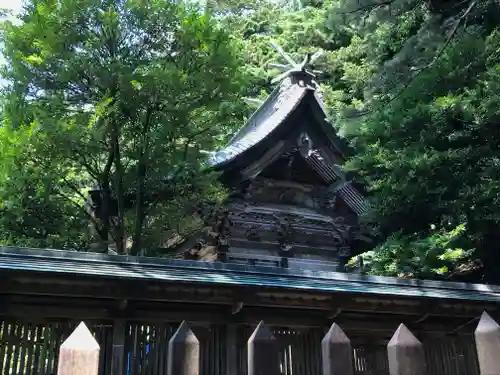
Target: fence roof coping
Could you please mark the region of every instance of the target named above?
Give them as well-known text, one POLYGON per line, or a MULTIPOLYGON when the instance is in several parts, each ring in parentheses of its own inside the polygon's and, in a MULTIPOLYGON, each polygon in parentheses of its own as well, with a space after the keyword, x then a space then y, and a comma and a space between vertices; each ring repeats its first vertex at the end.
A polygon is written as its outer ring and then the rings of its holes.
POLYGON ((258 286, 321 291, 363 293, 413 297, 436 298, 500 302, 500 286, 493 285, 410 279, 404 279, 392 277, 370 276, 337 272, 305 270, 243 265, 218 262, 195 261, 142 257, 44 249, 35 249, 0 246, 0 270, 64 273, 68 273, 98 277, 109 277, 129 279, 142 279, 209 284, 258 286))

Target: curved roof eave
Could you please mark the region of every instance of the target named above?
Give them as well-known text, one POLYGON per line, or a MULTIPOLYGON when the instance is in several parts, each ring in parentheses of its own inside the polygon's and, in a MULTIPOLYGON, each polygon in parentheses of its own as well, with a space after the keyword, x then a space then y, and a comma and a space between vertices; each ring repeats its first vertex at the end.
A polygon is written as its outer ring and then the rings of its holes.
MULTIPOLYGON (((310 89, 306 87, 302 87, 294 84, 287 92, 286 100, 277 107, 275 111, 271 112, 269 116, 259 119, 254 123, 247 122, 247 124, 233 139, 228 146, 214 153, 210 156, 208 161, 211 166, 216 167, 220 167, 227 164, 232 161, 241 154, 255 146, 270 135, 293 111, 298 105, 310 89)), ((276 99, 264 103, 261 107, 260 113, 265 112, 265 108, 276 105, 276 99)))

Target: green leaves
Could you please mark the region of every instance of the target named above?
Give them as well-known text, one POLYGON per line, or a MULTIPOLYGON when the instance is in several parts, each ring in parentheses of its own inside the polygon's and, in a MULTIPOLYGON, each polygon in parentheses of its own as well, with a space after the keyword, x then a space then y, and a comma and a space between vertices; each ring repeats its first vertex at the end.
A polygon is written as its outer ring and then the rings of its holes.
MULTIPOLYGON (((461 267, 468 264, 468 260, 473 253, 473 249, 465 249, 457 246, 464 242, 464 236, 466 236, 466 226, 462 224, 449 230, 440 230, 432 229, 429 236, 425 238, 419 238, 418 234, 405 236, 400 233, 390 236, 385 242, 374 249, 359 256, 362 260, 362 271, 368 274, 404 277, 429 278, 454 276, 456 272, 460 272, 461 267)), ((349 267, 360 267, 359 258, 355 257, 349 261, 349 267)))
MULTIPOLYGON (((379 228, 384 242, 369 253, 363 254, 369 264, 367 272, 418 277, 430 277, 434 274, 457 277, 473 272, 482 264, 485 277, 490 281, 495 280, 494 271, 497 254, 492 250, 498 238, 493 228, 498 225, 499 216, 495 205, 499 191, 497 152, 500 139, 491 126, 498 121, 498 109, 490 105, 490 100, 497 100, 497 94, 484 88, 490 85, 495 88, 500 82, 495 63, 489 57, 498 46, 498 30, 490 25, 481 24, 478 20, 484 9, 473 9, 474 15, 465 14, 469 4, 465 4, 465 9, 455 9, 456 14, 443 16, 447 21, 440 24, 428 8, 407 10, 381 22, 361 39, 363 48, 371 54, 372 61, 379 61, 369 80, 370 90, 364 91, 361 108, 368 108, 366 115, 347 121, 340 120, 358 152, 348 166, 358 171, 371 192, 374 211, 373 224, 379 228), (429 229, 432 224, 442 229, 438 232, 429 229), (447 241, 458 241, 462 245, 450 245, 447 241), (467 17, 466 25, 460 22, 461 17, 467 17), (477 259, 474 266, 464 266, 477 259), (474 254, 466 249, 476 248, 474 254), (414 23, 420 19, 421 25, 414 23)), ((356 64, 362 69, 366 66, 362 60, 356 64)))
MULTIPOLYGON (((156 239, 147 239, 148 226, 162 216, 156 206, 164 208, 176 201, 187 202, 191 199, 210 199, 214 195, 211 178, 198 179, 204 157, 199 151, 214 149, 240 115, 240 109, 220 111, 222 104, 227 108, 240 91, 242 81, 238 71, 239 63, 230 35, 216 25, 213 19, 195 9, 187 9, 162 0, 148 2, 132 1, 110 3, 97 0, 69 0, 62 3, 46 0, 32 0, 23 16, 23 24, 7 26, 4 36, 8 65, 4 77, 10 81, 9 103, 20 103, 6 106, 6 117, 11 125, 5 137, 16 138, 14 146, 3 153, 12 159, 10 170, 6 174, 30 177, 20 179, 12 186, 4 182, 5 191, 16 189, 27 192, 37 210, 53 210, 55 223, 65 223, 54 229, 62 236, 67 222, 86 234, 89 221, 99 241, 115 240, 119 251, 127 251, 120 246, 129 238, 134 252, 145 251, 142 244, 162 244, 172 229, 167 222, 162 234, 155 232, 156 239), (91 215, 85 199, 88 188, 100 188, 102 216, 91 215), (37 133, 30 135, 30 124, 37 124, 37 133), (117 206, 117 213, 109 210, 117 206)), ((6 204, 11 212, 15 207, 26 228, 38 229, 43 235, 33 237, 43 242, 45 222, 26 221, 30 214, 25 202, 6 204)), ((178 218, 187 213, 177 210, 178 218)))

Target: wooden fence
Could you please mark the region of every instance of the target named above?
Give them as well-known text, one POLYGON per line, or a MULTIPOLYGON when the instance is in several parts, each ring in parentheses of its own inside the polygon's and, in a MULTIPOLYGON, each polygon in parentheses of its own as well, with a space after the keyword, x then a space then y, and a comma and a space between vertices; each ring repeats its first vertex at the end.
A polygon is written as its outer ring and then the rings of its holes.
MULTIPOLYGON (((154 341, 156 346, 165 348, 147 359, 150 363, 148 375, 201 375, 202 353, 200 342, 196 335, 186 322, 182 322, 167 342, 166 333, 154 341)), ((101 361, 105 360, 100 354, 100 346, 85 324, 81 323, 67 339, 60 345, 57 375, 98 375, 101 361)), ((408 329, 405 325, 401 324, 385 349, 389 375, 429 375, 426 352, 424 346, 408 329)), ((280 350, 275 334, 261 321, 248 340, 246 353, 247 375, 272 375, 293 374, 293 369, 283 369, 280 350)), ((318 365, 323 375, 355 375, 355 352, 349 339, 338 325, 334 323, 322 340, 318 365)), ((474 334, 480 375, 500 375, 500 327, 487 313, 483 313, 474 334)), ((127 374, 127 370, 115 368, 111 371, 113 375, 127 374)), ((302 375, 300 371, 295 374, 302 375)))
MULTIPOLYGON (((166 375, 170 362, 168 354, 169 343, 179 329, 179 324, 169 323, 114 322, 88 321, 89 328, 99 345, 98 375, 166 375)), ((62 358, 59 354, 65 347, 71 334, 77 326, 76 322, 60 321, 37 322, 14 319, 0 320, 0 375, 56 375, 62 358)), ((198 340, 198 356, 199 370, 196 375, 252 375, 248 365, 252 358, 248 350, 248 340, 255 333, 254 327, 225 325, 203 325, 195 324, 189 326, 198 340)), ((498 325, 484 313, 475 336, 484 338, 474 340, 469 336, 457 336, 444 339, 433 338, 424 342, 423 348, 426 365, 426 375, 500 375, 500 371, 494 372, 480 372, 478 358, 482 361, 480 343, 487 342, 486 348, 490 348, 500 337, 498 325)), ((326 336, 324 328, 295 329, 284 327, 269 327, 275 347, 279 375, 326 375, 324 362, 325 340, 333 335, 340 336, 340 328, 334 325, 326 336)), ((356 340, 349 344, 350 360, 354 375, 389 375, 390 363, 387 348, 378 343, 360 342, 356 340)), ((401 327, 394 336, 413 337, 401 327)), ((336 347, 345 348, 347 344, 342 345, 336 347)))

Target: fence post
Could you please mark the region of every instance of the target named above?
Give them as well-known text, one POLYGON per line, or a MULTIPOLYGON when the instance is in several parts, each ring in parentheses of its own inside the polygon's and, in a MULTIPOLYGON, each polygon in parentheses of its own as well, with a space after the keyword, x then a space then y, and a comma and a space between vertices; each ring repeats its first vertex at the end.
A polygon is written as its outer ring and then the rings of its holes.
POLYGON ((480 375, 500 375, 500 327, 496 321, 485 312, 484 311, 474 334, 480 370, 480 375))
POLYGON ((326 334, 321 343, 322 357, 323 375, 353 375, 353 370, 352 347, 349 339, 340 327, 335 322, 326 334))
POLYGON ((258 325, 248 341, 248 375, 280 375, 279 356, 277 341, 269 328, 261 321, 258 325))
POLYGON ((238 326, 235 324, 228 324, 226 327, 226 375, 235 375, 239 372, 238 359, 238 326))
POLYGON ((199 341, 196 336, 185 321, 183 321, 168 343, 168 366, 167 375, 199 375, 200 367, 200 346, 199 341))
POLYGON ((426 369, 424 349, 422 344, 408 329, 404 324, 400 324, 387 346, 388 353, 389 369, 390 375, 425 375, 426 369))
POLYGON ((111 367, 111 374, 123 374, 124 363, 125 347, 126 325, 126 321, 118 319, 114 321, 113 327, 112 350, 112 357, 110 365, 111 367))
POLYGON ((97 375, 99 367, 99 355, 100 347, 87 327, 82 321, 77 328, 73 332, 64 342, 61 346, 59 352, 58 366, 57 375, 97 375))

